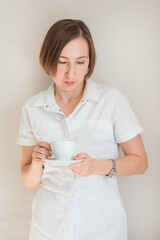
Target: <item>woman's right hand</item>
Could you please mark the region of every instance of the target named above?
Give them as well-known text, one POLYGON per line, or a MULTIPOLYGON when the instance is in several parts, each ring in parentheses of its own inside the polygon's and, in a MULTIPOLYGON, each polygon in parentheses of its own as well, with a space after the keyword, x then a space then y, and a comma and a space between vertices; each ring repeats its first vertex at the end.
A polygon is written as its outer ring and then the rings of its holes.
POLYGON ((42 160, 45 158, 51 157, 53 155, 49 152, 51 151, 51 147, 49 143, 44 141, 41 141, 43 142, 39 142, 33 149, 32 156, 32 164, 41 165, 43 165, 45 162, 42 160))

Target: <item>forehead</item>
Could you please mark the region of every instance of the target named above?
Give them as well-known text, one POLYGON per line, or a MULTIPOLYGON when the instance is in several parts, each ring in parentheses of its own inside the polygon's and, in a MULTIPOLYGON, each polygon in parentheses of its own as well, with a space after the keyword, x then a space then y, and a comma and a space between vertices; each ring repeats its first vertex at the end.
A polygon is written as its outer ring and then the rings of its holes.
POLYGON ((74 39, 69 42, 62 50, 60 56, 63 56, 69 58, 77 58, 83 56, 89 56, 89 49, 87 41, 84 38, 80 37, 75 39, 74 39))

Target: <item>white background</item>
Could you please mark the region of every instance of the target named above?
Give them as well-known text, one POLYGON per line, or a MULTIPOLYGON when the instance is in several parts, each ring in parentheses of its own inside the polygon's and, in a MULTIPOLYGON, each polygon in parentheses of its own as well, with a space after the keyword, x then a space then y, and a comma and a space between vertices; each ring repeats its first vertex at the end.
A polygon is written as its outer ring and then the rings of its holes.
POLYGON ((160 240, 159 218, 160 208, 160 189, 159 185, 160 160, 159 156, 160 112, 160 1, 152 0, 86 0, 77 1, 73 0, 0 0, 0 94, 1 98, 0 105, 1 112, 0 123, 1 148, 0 155, 0 240, 28 240, 30 222, 31 218, 31 205, 33 196, 36 189, 32 190, 27 188, 23 182, 20 173, 21 147, 16 145, 16 141, 22 104, 31 96, 47 88, 52 82, 51 78, 44 73, 38 61, 39 53, 45 34, 53 23, 64 18, 80 19, 86 23, 92 34, 95 45, 97 56, 96 68, 92 77, 95 81, 105 83, 120 90, 127 96, 140 123, 144 129, 142 136, 148 156, 149 162, 149 168, 145 174, 118 178, 120 192, 126 209, 128 221, 128 240, 160 240))

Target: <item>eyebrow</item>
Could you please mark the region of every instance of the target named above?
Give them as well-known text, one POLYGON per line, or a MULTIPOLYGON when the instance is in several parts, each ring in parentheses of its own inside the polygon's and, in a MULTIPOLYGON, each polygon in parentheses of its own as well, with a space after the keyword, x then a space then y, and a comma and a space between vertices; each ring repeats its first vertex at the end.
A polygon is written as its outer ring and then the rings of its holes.
MULTIPOLYGON (((78 59, 85 58, 89 58, 86 56, 82 56, 80 57, 76 58, 78 59)), ((68 58, 64 56, 60 56, 60 58, 63 58, 68 59, 68 58)))

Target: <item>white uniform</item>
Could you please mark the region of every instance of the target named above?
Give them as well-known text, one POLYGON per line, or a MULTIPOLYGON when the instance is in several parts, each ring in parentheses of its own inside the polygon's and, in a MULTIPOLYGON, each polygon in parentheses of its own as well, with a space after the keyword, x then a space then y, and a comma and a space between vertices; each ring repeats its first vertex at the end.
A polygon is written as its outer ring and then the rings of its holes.
MULTIPOLYGON (((55 166, 46 164, 43 173, 41 185, 38 188, 33 200, 32 211, 32 220, 30 232, 30 240, 127 240, 127 224, 125 211, 119 193, 117 185, 117 178, 111 178, 105 175, 100 174, 96 174, 85 177, 80 177, 72 173, 68 166, 55 166)), ((22 109, 22 113, 17 144, 29 146, 34 145, 38 142, 45 141, 50 142, 54 140, 64 139, 68 137, 77 140, 75 155, 79 153, 86 153, 93 158, 100 159, 115 159, 119 157, 118 143, 124 142, 139 134, 143 130, 139 124, 125 96, 119 91, 104 84, 99 84, 88 78, 83 96, 76 108, 67 118, 56 103, 54 96, 54 83, 45 91, 41 92, 27 100, 22 109)))

